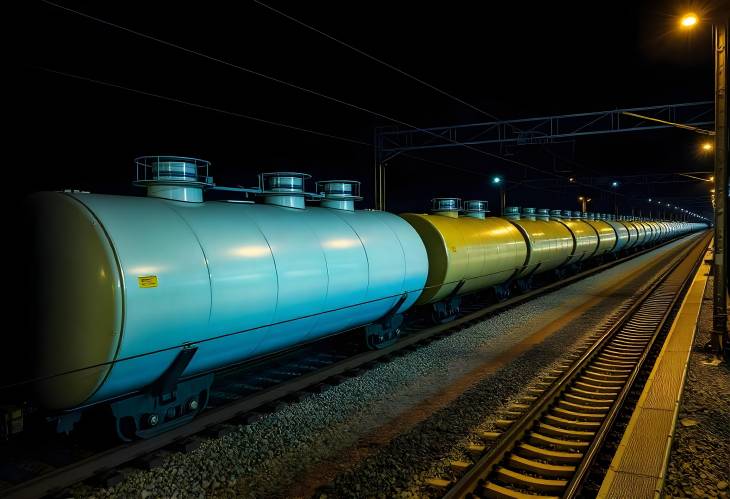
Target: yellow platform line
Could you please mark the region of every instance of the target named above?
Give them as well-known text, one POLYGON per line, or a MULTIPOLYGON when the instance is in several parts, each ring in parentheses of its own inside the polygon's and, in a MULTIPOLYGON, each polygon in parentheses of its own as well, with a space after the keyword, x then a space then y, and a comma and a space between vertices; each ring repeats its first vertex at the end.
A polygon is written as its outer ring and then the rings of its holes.
POLYGON ((652 370, 598 494, 597 498, 660 498, 667 468, 690 356, 710 267, 705 261, 711 258, 711 251, 708 249, 676 316, 663 347, 652 370), (682 366, 679 382, 671 382, 672 371, 676 374, 678 360, 682 366), (674 389, 667 390, 667 383, 674 389))

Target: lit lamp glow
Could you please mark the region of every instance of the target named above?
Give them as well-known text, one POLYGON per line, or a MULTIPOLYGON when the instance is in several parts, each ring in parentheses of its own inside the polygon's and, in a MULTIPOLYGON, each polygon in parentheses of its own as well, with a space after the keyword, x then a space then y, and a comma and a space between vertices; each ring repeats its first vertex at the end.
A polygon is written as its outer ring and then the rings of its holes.
POLYGON ((693 13, 688 13, 680 19, 680 26, 687 28, 691 28, 695 26, 699 21, 698 16, 693 13))

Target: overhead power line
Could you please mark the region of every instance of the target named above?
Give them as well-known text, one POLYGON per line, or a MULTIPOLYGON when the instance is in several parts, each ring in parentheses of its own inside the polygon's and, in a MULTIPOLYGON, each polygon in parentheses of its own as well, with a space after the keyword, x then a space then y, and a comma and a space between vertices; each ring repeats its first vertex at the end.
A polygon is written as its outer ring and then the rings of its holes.
MULTIPOLYGON (((373 148, 372 144, 354 139, 335 135, 311 129, 308 129, 285 123, 268 120, 237 112, 196 103, 176 98, 137 89, 110 82, 37 66, 34 69, 69 78, 129 92, 170 102, 226 115, 250 120, 284 128, 363 146, 373 148)), ((446 163, 430 160, 409 154, 402 155, 418 161, 434 164, 445 168, 481 176, 489 176, 485 173, 467 169, 446 163)))
POLYGON ((146 91, 141 90, 114 83, 56 70, 38 66, 32 66, 36 69, 62 76, 95 84, 118 89, 133 93, 205 110, 223 114, 234 117, 242 118, 265 124, 289 129, 350 143, 370 147, 374 147, 370 143, 350 138, 335 135, 311 129, 296 126, 285 123, 268 120, 245 114, 205 105, 146 91))
POLYGON ((415 130, 429 134, 441 139, 445 138, 450 142, 490 157, 494 158, 522 167, 527 168, 560 178, 564 177, 542 169, 529 164, 507 158, 442 136, 395 118, 331 96, 280 79, 222 59, 205 54, 159 38, 76 10, 47 0, 38 0, 43 3, 103 24, 190 54, 237 69, 242 71, 318 97, 361 111, 415 130))
POLYGON ((473 105, 456 96, 441 89, 409 73, 364 51, 325 32, 296 18, 259 0, 253 0, 256 4, 265 8, 302 26, 323 36, 328 39, 396 72, 425 86, 480 113, 496 121, 500 121, 496 116, 473 105))

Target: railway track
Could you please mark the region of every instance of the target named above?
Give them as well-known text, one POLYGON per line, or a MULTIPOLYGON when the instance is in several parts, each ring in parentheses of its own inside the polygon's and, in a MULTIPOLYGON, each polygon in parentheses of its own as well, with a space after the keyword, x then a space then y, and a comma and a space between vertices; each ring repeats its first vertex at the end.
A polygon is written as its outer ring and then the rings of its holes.
POLYGON ((496 421, 501 431, 481 435, 485 442, 481 456, 473 463, 453 463, 453 468, 463 473, 454 484, 439 483, 448 488, 444 498, 484 497, 517 498, 578 497, 583 492, 582 488, 631 392, 653 362, 653 357, 660 347, 676 306, 691 280, 710 240, 706 235, 677 257, 659 277, 645 289, 617 320, 573 361, 564 363, 549 381, 541 380, 533 390, 534 397, 510 408, 506 416, 496 421))
POLYGON ((123 477, 124 472, 119 469, 126 466, 149 468, 160 464, 159 454, 168 450, 183 451, 193 450, 201 439, 218 437, 230 431, 237 425, 255 422, 264 413, 275 409, 278 405, 306 397, 308 393, 322 391, 360 373, 368 367, 404 354, 441 336, 455 332, 495 314, 617 265, 656 248, 656 246, 590 269, 558 282, 547 285, 497 304, 466 309, 460 317, 449 323, 431 327, 416 327, 396 344, 383 350, 356 352, 314 351, 305 358, 293 351, 275 356, 266 363, 251 364, 238 370, 222 373, 221 380, 227 381, 215 384, 211 399, 211 408, 205 411, 190 423, 148 440, 141 440, 111 447, 49 470, 45 466, 42 473, 0 491, 0 497, 39 497, 58 492, 76 483, 92 478, 106 486, 112 485, 123 477))

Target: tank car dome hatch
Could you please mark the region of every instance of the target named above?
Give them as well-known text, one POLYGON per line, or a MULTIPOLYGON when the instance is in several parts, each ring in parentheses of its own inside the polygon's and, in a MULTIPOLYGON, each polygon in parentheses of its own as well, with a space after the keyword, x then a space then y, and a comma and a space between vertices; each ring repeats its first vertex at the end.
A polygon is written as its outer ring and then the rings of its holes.
POLYGON ((520 218, 520 208, 518 207, 509 206, 504 209, 504 218, 506 218, 510 220, 519 220, 520 218))
POLYGON ((327 208, 354 211, 354 203, 363 199, 360 195, 360 187, 361 183, 359 181, 345 180, 327 180, 316 182, 316 191, 321 197, 321 202, 320 206, 327 208))
POLYGON ((541 209, 536 210, 536 214, 535 216, 537 220, 541 220, 546 221, 550 220, 550 210, 545 208, 541 208, 541 209))
POLYGON ((431 201, 431 212, 436 215, 445 216, 453 218, 457 218, 460 211, 462 211, 461 202, 461 198, 451 197, 445 198, 433 198, 431 201))
POLYGON ((536 220, 535 212, 535 208, 523 208, 522 211, 522 215, 525 219, 530 220, 536 220))
POLYGON ((209 162, 201 159, 177 156, 143 156, 135 159, 136 171, 136 178, 133 184, 147 189, 147 196, 177 201, 201 203, 203 200, 203 190, 214 186, 213 179, 208 174, 209 162))
POLYGON ((260 191, 259 195, 263 196, 265 203, 279 206, 300 209, 305 209, 305 198, 314 196, 305 192, 305 181, 311 179, 311 175, 305 173, 291 172, 267 172, 259 174, 259 183, 260 191))
POLYGON ((468 200, 464 202, 464 208, 465 216, 473 218, 484 219, 486 215, 489 212, 488 207, 488 202, 483 200, 468 200))

